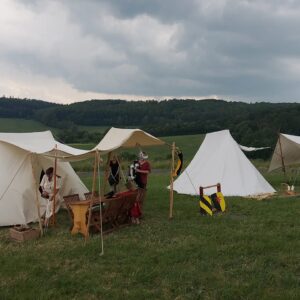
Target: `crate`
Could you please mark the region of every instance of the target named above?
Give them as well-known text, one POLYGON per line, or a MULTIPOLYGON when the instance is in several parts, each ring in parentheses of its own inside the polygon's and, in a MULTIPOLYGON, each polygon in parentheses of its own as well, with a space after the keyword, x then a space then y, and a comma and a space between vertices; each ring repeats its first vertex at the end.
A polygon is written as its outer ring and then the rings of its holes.
POLYGON ((14 228, 10 228, 9 233, 10 231, 10 238, 15 241, 22 242, 29 240, 31 240, 36 239, 40 237, 40 231, 39 229, 29 228, 25 230, 20 230, 19 228, 15 227, 14 228))

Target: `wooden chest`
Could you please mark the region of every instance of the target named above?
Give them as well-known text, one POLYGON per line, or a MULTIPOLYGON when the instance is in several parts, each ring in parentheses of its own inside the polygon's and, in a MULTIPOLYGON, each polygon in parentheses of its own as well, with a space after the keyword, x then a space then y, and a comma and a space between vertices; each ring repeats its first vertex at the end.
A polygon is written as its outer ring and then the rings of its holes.
POLYGON ((29 240, 36 239, 39 237, 40 237, 40 231, 39 229, 29 228, 25 230, 24 229, 20 230, 19 228, 15 227, 14 228, 10 228, 10 231, 9 229, 11 239, 15 241, 21 242, 29 240))

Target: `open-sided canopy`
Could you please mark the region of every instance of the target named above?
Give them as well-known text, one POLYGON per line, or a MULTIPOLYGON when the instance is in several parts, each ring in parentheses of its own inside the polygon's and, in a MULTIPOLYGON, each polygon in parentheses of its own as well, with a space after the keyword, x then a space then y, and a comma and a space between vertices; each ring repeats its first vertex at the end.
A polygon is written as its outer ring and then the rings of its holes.
POLYGON ((97 150, 101 153, 107 153, 120 148, 133 148, 139 146, 143 147, 148 146, 164 145, 165 142, 157 138, 142 130, 138 129, 124 129, 116 128, 112 127, 100 142, 93 150, 97 150))
POLYGON ((295 164, 300 163, 300 136, 297 136, 285 134, 280 133, 271 161, 269 169, 269 171, 271 171, 279 168, 282 167, 282 161, 286 167, 295 164))
MULTIPOLYGON (((208 186, 221 183, 222 191, 225 196, 253 196, 261 194, 274 193, 275 191, 252 164, 241 150, 239 146, 233 138, 228 130, 219 131, 207 134, 201 146, 191 162, 181 175, 174 181, 174 190, 181 194, 199 195, 199 186, 208 186)), ((209 189, 204 192, 210 194, 217 191, 214 189, 209 189)))

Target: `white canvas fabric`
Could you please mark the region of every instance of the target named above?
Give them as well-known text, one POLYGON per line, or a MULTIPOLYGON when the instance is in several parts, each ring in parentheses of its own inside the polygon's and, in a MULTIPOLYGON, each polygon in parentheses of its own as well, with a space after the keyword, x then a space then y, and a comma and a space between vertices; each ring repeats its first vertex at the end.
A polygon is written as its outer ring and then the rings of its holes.
POLYGON ((124 129, 116 128, 112 127, 106 134, 100 142, 91 150, 87 151, 83 151, 83 153, 62 156, 64 161, 72 161, 83 160, 95 156, 96 151, 101 155, 106 154, 112 151, 119 149, 124 149, 128 148, 152 146, 163 145, 165 144, 165 142, 157 138, 142 130, 138 129, 124 129))
MULTIPOLYGON (((36 201, 36 190, 39 185, 41 171, 46 169, 54 165, 54 157, 47 157, 55 149, 55 145, 59 145, 63 151, 58 153, 64 153, 69 155, 78 153, 76 149, 64 145, 57 142, 49 131, 44 132, 32 133, 0 133, 0 226, 5 226, 19 224, 26 224, 37 220, 38 216, 36 201)), ((58 161, 57 166, 57 174, 62 177, 62 187, 60 190, 60 196, 76 193, 83 199, 84 193, 88 191, 69 163, 58 161)), ((38 192, 38 199, 41 205, 41 213, 45 213, 45 202, 38 192)), ((55 150, 57 154, 59 150, 55 150)))
POLYGON ((297 136, 285 134, 280 133, 271 161, 269 169, 269 171, 275 170, 282 167, 282 158, 283 156, 284 166, 288 166, 300 163, 300 136, 297 136))
POLYGON ((165 142, 151 135, 146 132, 139 129, 124 129, 116 128, 112 127, 100 142, 94 149, 99 151, 103 153, 107 153, 114 150, 121 148, 133 148, 139 146, 143 147, 148 146, 164 145, 165 142))
POLYGON ((44 155, 61 157, 68 156, 73 156, 82 155, 88 153, 89 151, 77 149, 63 144, 55 140, 51 132, 52 131, 46 131, 42 132, 22 133, 0 133, 0 140, 3 144, 5 142, 15 146, 32 153, 42 154, 44 155))
MULTIPOLYGON (((199 195, 199 186, 208 186, 221 183, 222 193, 226 196, 254 196, 269 193, 274 193, 275 191, 272 187, 263 177, 247 158, 231 135, 229 129, 207 134, 201 146, 191 162, 181 175, 174 181, 174 190, 181 194, 199 195)), ((210 194, 217 192, 215 188, 205 190, 205 193, 210 194)))

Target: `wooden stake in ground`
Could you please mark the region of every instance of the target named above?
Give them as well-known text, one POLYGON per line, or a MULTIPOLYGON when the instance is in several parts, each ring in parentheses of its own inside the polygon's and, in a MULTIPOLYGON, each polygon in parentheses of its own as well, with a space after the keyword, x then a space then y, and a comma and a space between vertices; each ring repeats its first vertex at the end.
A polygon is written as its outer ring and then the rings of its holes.
POLYGON ((33 162, 33 154, 31 154, 31 161, 32 173, 35 186, 35 196, 36 204, 38 215, 39 224, 41 235, 42 237, 43 235, 43 228, 41 219, 40 208, 40 204, 38 194, 38 185, 34 171, 33 162))
POLYGON ((171 149, 172 153, 171 169, 170 172, 170 203, 169 214, 169 218, 171 219, 173 218, 173 214, 174 198, 173 184, 174 180, 173 177, 174 169, 175 151, 175 142, 173 142, 172 145, 171 149))

